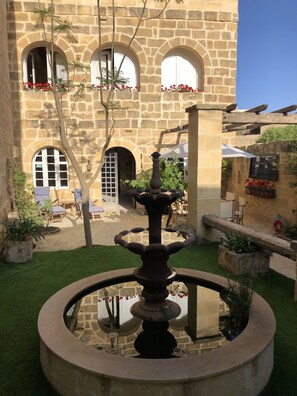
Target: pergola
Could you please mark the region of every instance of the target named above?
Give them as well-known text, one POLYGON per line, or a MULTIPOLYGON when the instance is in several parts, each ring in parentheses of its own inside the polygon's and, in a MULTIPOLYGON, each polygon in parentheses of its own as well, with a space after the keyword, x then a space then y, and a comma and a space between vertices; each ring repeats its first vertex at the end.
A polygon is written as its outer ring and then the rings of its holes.
MULTIPOLYGON (((247 110, 237 110, 237 103, 229 104, 225 109, 222 109, 222 133, 233 132, 243 135, 247 135, 259 133, 259 129, 264 126, 271 125, 282 125, 297 124, 297 113, 293 113, 297 108, 296 104, 292 105, 270 112, 263 112, 268 109, 268 104, 262 104, 247 110)), ((160 148, 173 146, 177 143, 171 145, 171 144, 164 145, 162 142, 164 135, 171 133, 177 133, 179 139, 181 134, 188 132, 188 123, 174 128, 161 131, 158 147, 160 148)))
MULTIPOLYGON (((177 133, 179 138, 182 133, 188 133, 189 163, 188 168, 189 212, 188 221, 190 226, 197 231, 198 237, 210 240, 215 236, 212 230, 215 228, 223 231, 230 228, 230 222, 219 218, 221 160, 222 156, 221 146, 223 133, 234 131, 241 134, 251 134, 264 125, 282 125, 297 124, 297 105, 293 105, 270 112, 264 112, 268 106, 262 105, 243 111, 236 110, 237 104, 232 104, 227 106, 207 104, 198 104, 185 109, 189 116, 189 124, 161 131, 158 148, 171 146, 162 144, 163 136, 169 133, 177 133)), ((239 224, 233 224, 236 230, 242 232, 262 247, 269 248, 275 252, 294 259, 296 257, 297 245, 296 241, 291 244, 273 236, 268 238, 266 234, 257 233, 239 224)), ((295 299, 297 302, 297 280, 295 286, 295 299)))
POLYGON ((271 112, 263 113, 267 108, 269 106, 267 104, 263 104, 247 110, 243 111, 235 111, 237 106, 236 104, 228 105, 223 113, 223 127, 222 132, 228 132, 232 131, 241 132, 245 132, 242 134, 252 134, 254 130, 266 125, 272 125, 297 124, 297 113, 291 113, 297 110, 297 105, 291 105, 271 112))

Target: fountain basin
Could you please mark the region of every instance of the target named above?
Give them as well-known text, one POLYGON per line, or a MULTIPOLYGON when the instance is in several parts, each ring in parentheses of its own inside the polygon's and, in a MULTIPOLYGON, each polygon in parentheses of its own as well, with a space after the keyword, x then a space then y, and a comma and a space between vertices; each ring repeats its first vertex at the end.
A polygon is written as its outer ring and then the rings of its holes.
MULTIPOLYGON (((147 359, 127 358, 117 355, 100 353, 95 349, 79 341, 67 328, 64 321, 64 314, 75 301, 87 293, 109 284, 131 280, 131 269, 124 269, 95 275, 78 281, 64 288, 51 297, 41 309, 38 320, 38 327, 40 338, 40 352, 42 368, 46 377, 55 389, 62 395, 72 395, 87 396, 91 395, 118 396, 130 394, 146 396, 169 395, 173 396, 198 395, 257 395, 267 384, 273 368, 273 341, 275 330, 275 319, 271 308, 260 296, 255 293, 247 327, 236 339, 224 347, 205 354, 179 359, 147 359)), ((176 273, 200 285, 219 291, 228 286, 227 279, 212 274, 180 268, 176 273)))

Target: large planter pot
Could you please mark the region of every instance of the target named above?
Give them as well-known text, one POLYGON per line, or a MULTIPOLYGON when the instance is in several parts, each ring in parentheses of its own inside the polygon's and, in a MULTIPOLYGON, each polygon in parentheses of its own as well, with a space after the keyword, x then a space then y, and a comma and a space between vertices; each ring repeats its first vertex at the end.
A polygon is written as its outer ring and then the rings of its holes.
POLYGON ((238 275, 245 274, 261 273, 265 273, 269 271, 270 255, 269 251, 262 250, 256 251, 252 253, 244 253, 242 254, 234 253, 224 246, 219 246, 218 253, 218 263, 228 271, 238 275))
POLYGON ((4 258, 6 262, 11 263, 21 263, 29 261, 32 259, 33 251, 33 241, 31 240, 29 241, 6 241, 6 244, 4 254, 4 258))

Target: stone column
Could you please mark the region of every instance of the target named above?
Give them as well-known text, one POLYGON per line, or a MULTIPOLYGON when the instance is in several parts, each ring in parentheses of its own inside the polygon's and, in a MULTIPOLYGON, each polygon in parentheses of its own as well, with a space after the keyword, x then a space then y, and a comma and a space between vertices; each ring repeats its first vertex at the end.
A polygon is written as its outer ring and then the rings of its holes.
POLYGON ((189 134, 188 139, 189 145, 188 162, 188 193, 189 191, 188 223, 197 231, 199 239, 205 238, 209 240, 216 240, 217 233, 214 229, 206 228, 202 223, 202 215, 209 214, 219 215, 220 209, 221 175, 222 147, 222 112, 226 106, 218 105, 213 105, 199 104, 186 109, 189 114, 189 134))
MULTIPOLYGON (((294 297, 294 301, 297 302, 297 256, 296 259, 296 278, 295 282, 294 297)), ((297 251, 297 241, 292 241, 290 245, 291 249, 295 251, 296 253, 297 251)))

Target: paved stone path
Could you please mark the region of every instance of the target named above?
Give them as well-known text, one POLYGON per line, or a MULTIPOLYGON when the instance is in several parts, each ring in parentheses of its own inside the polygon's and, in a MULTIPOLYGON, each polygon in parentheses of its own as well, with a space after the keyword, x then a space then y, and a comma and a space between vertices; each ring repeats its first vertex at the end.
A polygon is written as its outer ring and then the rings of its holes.
MULTIPOLYGON (((128 212, 124 213, 105 213, 103 219, 95 222, 91 224, 93 244, 100 245, 114 246, 114 236, 124 230, 129 230, 138 227, 148 228, 148 220, 147 216, 141 216, 134 209, 128 212)), ((82 220, 69 213, 62 222, 58 222, 51 224, 60 228, 60 232, 51 235, 47 235, 44 239, 38 242, 35 251, 49 251, 68 250, 85 246, 85 242, 83 224, 82 220)), ((296 263, 292 260, 274 253, 270 263, 270 267, 288 277, 296 280, 296 263)), ((271 225, 255 223, 254 219, 247 218, 243 224, 258 231, 265 232, 269 234, 274 233, 271 225)), ((164 216, 164 223, 166 220, 166 216, 164 216)))

